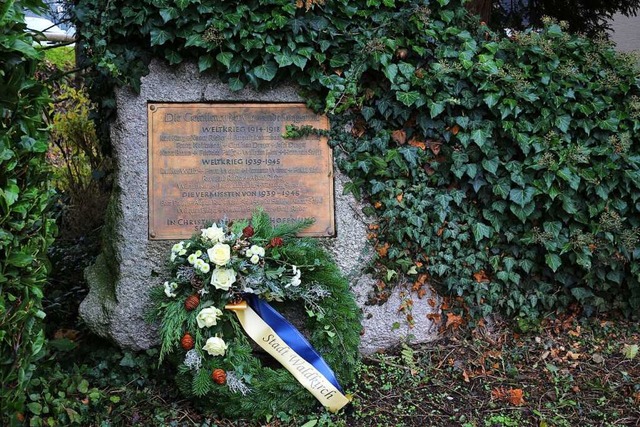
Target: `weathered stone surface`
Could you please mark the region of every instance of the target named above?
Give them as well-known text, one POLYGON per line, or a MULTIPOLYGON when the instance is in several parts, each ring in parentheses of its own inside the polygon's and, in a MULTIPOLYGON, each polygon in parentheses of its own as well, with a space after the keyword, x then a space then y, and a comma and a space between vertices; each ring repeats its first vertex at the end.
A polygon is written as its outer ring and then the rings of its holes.
MULTIPOLYGON (((425 342, 435 339, 438 327, 426 316, 436 310, 424 301, 415 303, 412 313, 416 323, 410 328, 405 314, 399 312, 402 301, 401 293, 404 289, 399 286, 395 288, 387 302, 382 305, 366 305, 375 284, 375 279, 362 271, 372 258, 373 250, 367 239, 368 224, 362 213, 362 205, 355 200, 353 196, 342 194, 347 178, 336 170, 335 185, 335 198, 337 237, 333 239, 326 239, 326 247, 332 252, 337 263, 350 280, 353 293, 363 312, 363 332, 360 349, 363 354, 368 354, 397 345, 401 342, 425 342)), ((423 299, 434 298, 440 306, 437 296, 429 293, 423 299)))
MULTIPOLYGON (((200 75, 195 65, 188 64, 178 68, 169 68, 158 62, 152 62, 148 76, 143 78, 139 96, 126 88, 116 90, 117 118, 111 129, 113 146, 117 167, 117 174, 105 231, 103 252, 94 265, 87 269, 86 277, 90 287, 90 293, 80 307, 80 314, 93 331, 125 348, 136 350, 149 348, 157 342, 156 329, 143 319, 149 303, 148 294, 151 288, 162 283, 166 274, 164 266, 172 241, 152 241, 148 240, 147 151, 147 102, 195 102, 218 101, 259 102, 302 102, 292 85, 258 92, 250 90, 231 92, 226 85, 209 77, 200 75)), ((399 288, 383 306, 369 306, 365 304, 374 281, 369 275, 363 274, 362 270, 370 260, 373 252, 367 240, 367 222, 361 214, 361 207, 352 196, 342 195, 346 178, 336 170, 336 217, 337 239, 325 239, 326 247, 333 253, 342 271, 349 277, 358 302, 363 311, 364 332, 361 348, 362 352, 369 353, 394 345, 403 340, 428 341, 434 337, 435 329, 426 316, 431 308, 426 304, 416 304, 412 312, 417 324, 410 330, 403 315, 398 313, 401 300, 399 288)))

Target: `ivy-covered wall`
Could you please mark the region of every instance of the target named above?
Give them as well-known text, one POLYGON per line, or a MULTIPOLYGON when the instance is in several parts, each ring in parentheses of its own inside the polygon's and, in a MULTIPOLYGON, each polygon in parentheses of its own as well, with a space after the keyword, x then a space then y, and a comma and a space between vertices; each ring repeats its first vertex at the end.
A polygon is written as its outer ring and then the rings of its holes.
POLYGON ((42 119, 49 100, 44 86, 34 78, 40 55, 32 46, 33 40, 25 31, 23 8, 35 9, 41 5, 39 1, 4 1, 0 6, 0 106, 0 385, 0 425, 13 425, 21 420, 26 398, 25 390, 34 369, 34 362, 43 354, 44 336, 41 325, 44 313, 41 309, 43 286, 47 271, 46 249, 53 239, 54 223, 48 216, 47 209, 52 193, 48 185, 49 176, 44 156, 47 150, 47 141, 42 119))
MULTIPOLYGON (((111 81, 137 87, 151 57, 164 58, 170 65, 193 60, 202 72, 213 73, 235 90, 251 85, 259 88, 281 80, 296 80, 312 107, 332 115, 332 142, 340 166, 353 178, 349 190, 371 201, 365 212, 379 218, 370 236, 377 249, 378 297, 384 299, 389 284, 405 274, 419 296, 430 282, 443 293, 461 297, 476 315, 498 310, 513 316, 536 318, 542 312, 577 303, 589 313, 616 308, 631 313, 640 307, 640 163, 638 132, 640 128, 640 88, 635 59, 615 53, 606 40, 592 40, 567 33, 562 24, 547 22, 543 28, 506 36, 492 31, 470 16, 458 0, 253 0, 245 2, 184 0, 139 2, 80 0, 75 9, 75 18, 88 60, 111 81)), ((112 106, 103 95, 103 108, 112 106)))

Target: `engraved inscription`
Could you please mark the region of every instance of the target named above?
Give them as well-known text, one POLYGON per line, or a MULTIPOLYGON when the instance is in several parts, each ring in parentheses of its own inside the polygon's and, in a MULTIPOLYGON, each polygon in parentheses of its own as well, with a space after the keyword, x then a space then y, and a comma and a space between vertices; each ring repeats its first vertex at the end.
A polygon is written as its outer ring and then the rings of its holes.
POLYGON ((311 135, 300 139, 288 140, 282 137, 286 124, 309 125, 319 129, 328 129, 328 118, 313 113, 302 104, 188 104, 150 103, 148 110, 149 166, 149 236, 153 239, 186 239, 208 222, 249 217, 256 206, 262 206, 270 215, 274 223, 289 223, 305 218, 313 218, 316 222, 301 234, 308 236, 326 236, 335 234, 332 163, 332 154, 325 137, 311 135))

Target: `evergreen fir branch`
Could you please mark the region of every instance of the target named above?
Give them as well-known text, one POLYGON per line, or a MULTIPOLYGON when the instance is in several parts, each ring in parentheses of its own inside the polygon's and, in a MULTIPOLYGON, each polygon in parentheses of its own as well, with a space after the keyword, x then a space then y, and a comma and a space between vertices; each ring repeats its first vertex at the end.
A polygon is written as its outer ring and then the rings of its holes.
POLYGON ((255 238, 264 240, 268 240, 272 234, 273 230, 272 226, 271 221, 268 215, 262 208, 257 208, 252 217, 251 224, 254 230, 254 234, 255 238))
POLYGON ((194 374, 193 378, 192 387, 192 393, 198 397, 202 397, 206 395, 211 389, 213 385, 213 382, 210 376, 212 371, 203 367, 198 372, 194 374))
POLYGON ((285 238, 292 238, 296 236, 299 232, 307 228, 312 225, 315 221, 310 218, 290 223, 286 223, 278 224, 272 231, 270 238, 278 237, 285 238))
POLYGON ((177 301, 175 300, 164 304, 166 304, 165 312, 158 332, 161 340, 160 359, 160 364, 166 355, 172 352, 174 348, 178 346, 183 333, 183 325, 187 319, 188 314, 184 309, 184 300, 177 301))

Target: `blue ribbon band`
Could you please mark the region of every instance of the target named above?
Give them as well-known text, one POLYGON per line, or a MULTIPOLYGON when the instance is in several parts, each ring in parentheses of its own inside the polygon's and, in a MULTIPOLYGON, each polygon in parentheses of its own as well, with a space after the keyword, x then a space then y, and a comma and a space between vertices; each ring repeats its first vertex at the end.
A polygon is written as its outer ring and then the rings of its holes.
POLYGON ((253 295, 246 295, 246 299, 249 305, 276 333, 291 349, 315 368, 337 389, 342 393, 344 393, 333 371, 321 356, 301 333, 277 311, 266 302, 253 295))

